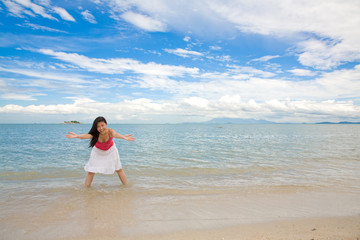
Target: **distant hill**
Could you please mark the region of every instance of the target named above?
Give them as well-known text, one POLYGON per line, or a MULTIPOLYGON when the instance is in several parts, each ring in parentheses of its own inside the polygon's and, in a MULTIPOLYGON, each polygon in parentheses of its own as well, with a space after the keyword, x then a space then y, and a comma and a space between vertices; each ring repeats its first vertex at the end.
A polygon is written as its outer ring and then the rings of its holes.
POLYGON ((360 124, 360 122, 351 122, 343 121, 341 122, 320 122, 315 124, 360 124))
POLYGON ((264 120, 248 119, 236 118, 215 118, 211 120, 203 123, 212 124, 275 124, 275 122, 268 121, 264 120))
MULTIPOLYGON (((280 124, 275 122, 264 120, 260 120, 249 118, 250 119, 236 118, 215 118, 208 121, 202 122, 198 122, 196 123, 207 124, 280 124)), ((360 124, 360 122, 354 122, 342 121, 340 122, 319 122, 314 124, 360 124)), ((191 124, 191 122, 187 122, 186 124, 191 124)), ((301 123, 304 124, 308 124, 306 123, 301 123)), ((315 123, 310 123, 313 124, 315 123)))

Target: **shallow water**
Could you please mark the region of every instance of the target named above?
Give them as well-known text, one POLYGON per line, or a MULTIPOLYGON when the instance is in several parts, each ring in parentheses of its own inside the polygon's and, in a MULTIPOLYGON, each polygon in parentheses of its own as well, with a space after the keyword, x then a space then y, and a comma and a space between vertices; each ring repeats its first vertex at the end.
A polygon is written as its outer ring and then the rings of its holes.
POLYGON ((22 125, 0 124, 0 236, 17 239, 56 239, 61 238, 56 232, 61 232, 63 237, 111 236, 131 235, 136 232, 149 233, 196 228, 202 228, 239 223, 254 222, 282 218, 321 216, 338 216, 360 213, 360 125, 267 124, 263 125, 215 125, 189 124, 167 125, 108 125, 122 134, 133 133, 136 141, 115 140, 124 169, 130 182, 129 186, 123 187, 116 175, 96 175, 91 189, 83 189, 83 182, 86 175, 83 168, 88 159, 90 151, 87 140, 65 138, 66 132, 87 133, 91 125, 35 124, 22 125), (71 230, 67 232, 60 229, 71 230))

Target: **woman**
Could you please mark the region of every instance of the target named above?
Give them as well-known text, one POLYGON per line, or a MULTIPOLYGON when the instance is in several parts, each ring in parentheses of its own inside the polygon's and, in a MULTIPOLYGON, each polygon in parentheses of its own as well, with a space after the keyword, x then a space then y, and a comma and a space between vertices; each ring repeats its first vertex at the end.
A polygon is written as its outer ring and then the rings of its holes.
POLYGON ((71 132, 65 137, 70 138, 91 139, 89 147, 92 147, 92 149, 88 163, 86 164, 84 168, 88 173, 88 174, 85 180, 85 187, 90 187, 94 177, 95 173, 112 174, 116 171, 122 183, 125 185, 127 184, 127 179, 125 174, 122 168, 118 151, 113 141, 113 138, 123 139, 129 141, 134 141, 135 139, 132 134, 126 135, 121 135, 111 128, 107 128, 107 123, 105 117, 97 117, 94 121, 91 129, 88 134, 81 134, 79 135, 71 132))

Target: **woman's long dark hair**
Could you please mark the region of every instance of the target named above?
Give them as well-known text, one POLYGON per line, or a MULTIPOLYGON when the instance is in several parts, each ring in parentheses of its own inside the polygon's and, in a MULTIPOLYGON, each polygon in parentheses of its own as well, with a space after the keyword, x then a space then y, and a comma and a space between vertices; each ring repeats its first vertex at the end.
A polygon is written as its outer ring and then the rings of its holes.
POLYGON ((89 148, 91 148, 95 146, 96 142, 97 142, 99 137, 99 133, 97 129, 97 126, 99 122, 105 122, 103 123, 107 124, 107 122, 105 118, 100 116, 101 117, 97 117, 94 121, 92 127, 88 133, 92 135, 93 136, 91 140, 90 141, 89 148))

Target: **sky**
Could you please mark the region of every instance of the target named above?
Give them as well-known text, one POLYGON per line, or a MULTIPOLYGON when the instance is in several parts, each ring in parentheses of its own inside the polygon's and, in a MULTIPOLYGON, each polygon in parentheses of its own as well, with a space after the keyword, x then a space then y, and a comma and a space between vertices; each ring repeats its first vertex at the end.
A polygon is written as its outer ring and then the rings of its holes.
POLYGON ((121 0, 61 0, 0 0, 0 123, 57 123, 73 120, 90 123, 98 116, 104 116, 110 123, 174 123, 207 121, 216 118, 228 118, 259 119, 282 123, 310 123, 326 121, 360 121, 360 0, 195 0, 121 0))

